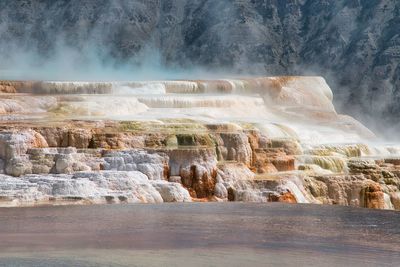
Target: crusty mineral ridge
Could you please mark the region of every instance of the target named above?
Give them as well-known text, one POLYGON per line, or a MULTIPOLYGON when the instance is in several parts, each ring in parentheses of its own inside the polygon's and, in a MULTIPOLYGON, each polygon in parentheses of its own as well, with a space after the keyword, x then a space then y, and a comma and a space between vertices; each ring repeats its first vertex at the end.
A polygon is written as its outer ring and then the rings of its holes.
POLYGON ((400 146, 381 144, 369 130, 351 117, 337 114, 332 104, 333 94, 322 77, 260 77, 213 80, 91 83, 87 82, 4 82, 0 84, 13 87, 0 94, 0 206, 23 206, 47 204, 132 203, 184 202, 189 201, 235 201, 333 204, 385 209, 400 209, 400 146))

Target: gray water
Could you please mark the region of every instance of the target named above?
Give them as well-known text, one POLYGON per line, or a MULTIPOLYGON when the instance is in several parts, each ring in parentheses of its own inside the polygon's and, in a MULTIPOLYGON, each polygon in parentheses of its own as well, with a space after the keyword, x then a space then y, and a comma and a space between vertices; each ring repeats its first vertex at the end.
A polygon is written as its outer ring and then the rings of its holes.
POLYGON ((0 266, 274 266, 278 265, 295 266, 400 266, 400 212, 332 206, 306 205, 231 203, 191 203, 189 204, 64 206, 59 207, 7 208, 0 209, 0 266))

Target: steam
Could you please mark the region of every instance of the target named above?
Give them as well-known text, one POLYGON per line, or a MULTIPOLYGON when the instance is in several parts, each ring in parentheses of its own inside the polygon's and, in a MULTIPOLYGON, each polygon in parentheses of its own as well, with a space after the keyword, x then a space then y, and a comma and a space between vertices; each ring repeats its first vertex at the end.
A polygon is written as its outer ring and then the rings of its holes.
POLYGON ((288 72, 295 75, 316 76, 322 76, 333 91, 333 101, 336 111, 341 114, 345 114, 354 117, 371 130, 379 137, 384 140, 390 142, 396 142, 400 141, 399 131, 400 125, 397 118, 387 112, 388 108, 394 105, 398 105, 398 101, 392 97, 395 95, 395 86, 389 81, 374 81, 370 78, 363 82, 356 90, 348 85, 337 73, 333 71, 315 64, 310 65, 300 64, 292 66, 288 72), (380 88, 385 91, 384 93, 376 88, 380 88), (377 90, 369 90, 371 87, 377 90), (364 109, 366 105, 368 110, 364 109), (376 82, 377 86, 373 86, 376 82))
POLYGON ((57 80, 68 81, 153 80, 158 80, 209 77, 215 77, 223 72, 210 72, 188 61, 184 65, 168 62, 163 54, 163 49, 157 37, 159 33, 156 28, 142 29, 143 25, 135 25, 131 32, 125 29, 133 25, 119 25, 129 18, 121 18, 117 16, 142 16, 157 17, 156 14, 146 14, 150 8, 151 2, 145 5, 140 2, 112 1, 105 3, 80 3, 80 1, 69 1, 70 6, 79 5, 83 10, 76 10, 76 17, 87 7, 94 9, 87 12, 95 13, 97 9, 110 9, 97 12, 109 13, 103 21, 99 20, 92 25, 86 25, 91 21, 87 17, 84 22, 77 21, 73 24, 75 28, 70 30, 67 22, 50 19, 51 15, 60 11, 66 13, 71 12, 71 7, 63 8, 53 4, 48 7, 60 10, 45 10, 46 6, 42 3, 38 3, 35 9, 36 16, 34 21, 26 22, 20 22, 8 11, 22 9, 21 13, 26 13, 26 6, 22 7, 20 1, 5 1, 0 3, 0 46, 0 79, 7 80, 57 80), (136 14, 129 14, 124 9, 129 4, 136 14), (51 27, 48 25, 56 22, 63 23, 67 25, 51 27), (7 12, 1 12, 2 5, 7 5, 7 12), (41 24, 41 19, 45 21, 45 25, 41 24), (143 31, 148 31, 144 37, 143 31), (109 18, 116 21, 109 22, 109 18))
POLYGON ((7 53, 0 53, 0 79, 21 80, 76 80, 85 81, 130 80, 174 79, 185 78, 195 76, 195 73, 206 73, 199 68, 185 69, 178 66, 172 66, 166 67, 163 62, 160 50, 153 46, 146 46, 136 55, 126 61, 119 60, 100 50, 99 46, 90 43, 81 49, 67 45, 64 41, 58 41, 50 53, 44 55, 35 49, 29 49, 13 48, 7 53))

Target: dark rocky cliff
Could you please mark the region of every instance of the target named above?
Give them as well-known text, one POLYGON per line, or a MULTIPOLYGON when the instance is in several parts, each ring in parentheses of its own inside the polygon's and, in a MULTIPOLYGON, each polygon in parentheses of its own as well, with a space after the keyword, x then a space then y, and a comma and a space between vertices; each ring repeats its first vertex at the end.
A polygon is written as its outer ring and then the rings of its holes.
POLYGON ((45 57, 50 57, 60 40, 84 52, 87 47, 94 48, 102 60, 112 58, 119 62, 141 62, 137 55, 150 47, 159 51, 162 63, 167 66, 179 65, 185 67, 198 66, 238 73, 269 74, 316 74, 325 76, 334 90, 338 102, 343 104, 342 109, 365 121, 371 119, 391 125, 399 124, 400 103, 400 0, 295 0, 289 1, 271 0, 77 0, 1 0, 0 5, 0 49, 2 57, 8 55, 11 48, 35 50, 45 57))

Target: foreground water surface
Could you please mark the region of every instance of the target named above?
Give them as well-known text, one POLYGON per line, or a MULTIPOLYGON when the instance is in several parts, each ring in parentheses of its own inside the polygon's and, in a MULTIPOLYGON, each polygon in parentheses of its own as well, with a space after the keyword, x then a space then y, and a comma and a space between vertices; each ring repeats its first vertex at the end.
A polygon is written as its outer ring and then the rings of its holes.
POLYGON ((400 212, 332 206, 306 205, 231 203, 186 203, 188 204, 70 206, 23 208, 0 208, 0 266, 184 266, 261 266, 278 265, 297 266, 302 265, 325 266, 400 266, 400 212))

